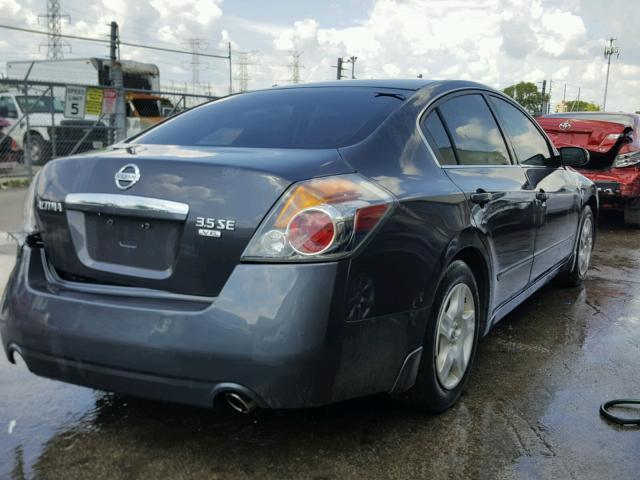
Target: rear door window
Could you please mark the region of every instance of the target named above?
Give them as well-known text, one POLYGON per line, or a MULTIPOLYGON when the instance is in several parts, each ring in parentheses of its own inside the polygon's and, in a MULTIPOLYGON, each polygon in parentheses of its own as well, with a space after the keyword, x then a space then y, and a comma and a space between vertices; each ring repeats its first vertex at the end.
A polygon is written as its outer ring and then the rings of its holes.
POLYGON ((517 160, 524 165, 543 166, 552 165, 553 161, 549 147, 545 139, 533 123, 521 112, 515 107, 505 100, 491 96, 491 102, 495 110, 510 138, 517 160))
POLYGON ((460 165, 511 165, 510 157, 503 137, 497 124, 482 95, 478 94, 470 94, 455 97, 440 105, 439 109, 445 123, 451 135, 460 165))
POLYGON ((273 148, 335 148, 353 144, 367 137, 393 111, 402 105, 404 96, 396 90, 390 95, 373 88, 357 87, 305 87, 299 88, 267 90, 236 95, 207 104, 184 113, 148 131, 135 139, 136 142, 152 144, 168 144, 194 146, 215 146, 273 148))
POLYGON ((457 164, 454 152, 448 135, 436 110, 430 113, 430 114, 423 118, 422 125, 423 130, 430 138, 430 143, 434 144, 438 151, 438 159, 441 164, 446 165, 453 165, 457 164))

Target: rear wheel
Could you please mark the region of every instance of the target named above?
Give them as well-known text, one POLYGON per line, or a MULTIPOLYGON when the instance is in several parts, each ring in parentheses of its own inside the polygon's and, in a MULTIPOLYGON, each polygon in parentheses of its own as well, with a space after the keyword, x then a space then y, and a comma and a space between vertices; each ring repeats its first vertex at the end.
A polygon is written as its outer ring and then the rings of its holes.
POLYGON ((410 406, 434 413, 443 411, 455 404, 465 387, 475 356, 479 333, 479 321, 481 309, 476 281, 469 267, 462 261, 454 261, 449 266, 438 288, 425 335, 420 366, 414 386, 399 397, 400 401, 410 406))
POLYGON ((626 225, 633 228, 640 228, 640 203, 639 199, 633 199, 636 201, 630 201, 625 205, 624 214, 624 220, 626 225))
MULTIPOLYGON (((42 165, 47 160, 46 156, 47 152, 46 143, 42 136, 35 132, 30 134, 30 142, 27 142, 27 136, 25 136, 24 143, 25 147, 29 148, 29 152, 31 160, 32 165, 42 165)), ((26 158, 26 152, 25 155, 26 158)))
POLYGON ((568 286, 578 286, 583 282, 587 274, 590 262, 594 241, 594 220, 593 213, 590 207, 586 206, 583 210, 581 217, 581 222, 573 258, 572 268, 560 276, 560 282, 568 286))

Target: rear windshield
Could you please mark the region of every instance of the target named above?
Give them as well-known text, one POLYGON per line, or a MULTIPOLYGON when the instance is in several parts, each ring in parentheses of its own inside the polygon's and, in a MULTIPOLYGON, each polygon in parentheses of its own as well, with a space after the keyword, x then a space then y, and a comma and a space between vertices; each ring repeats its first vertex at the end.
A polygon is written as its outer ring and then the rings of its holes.
POLYGON ((634 127, 634 120, 632 116, 620 114, 600 114, 578 113, 568 113, 564 113, 553 115, 548 115, 544 118, 572 118, 582 120, 602 121, 616 123, 631 127, 634 127))
POLYGON ((313 88, 279 89, 247 93, 233 96, 198 107, 163 123, 134 139, 138 143, 195 146, 217 146, 271 148, 334 148, 356 143, 370 134, 393 110, 401 105, 407 93, 403 91, 383 92, 376 89, 355 87, 315 87, 313 88))

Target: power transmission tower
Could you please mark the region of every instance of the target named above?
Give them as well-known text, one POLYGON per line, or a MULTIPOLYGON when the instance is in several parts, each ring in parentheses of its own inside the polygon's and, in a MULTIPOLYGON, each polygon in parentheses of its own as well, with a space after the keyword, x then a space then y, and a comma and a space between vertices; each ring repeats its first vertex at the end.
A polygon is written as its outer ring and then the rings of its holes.
POLYGON ((300 83, 300 69, 305 67, 300 65, 300 57, 303 52, 294 50, 291 53, 292 60, 289 66, 291 69, 292 76, 291 77, 291 83, 295 84, 300 83))
POLYGON ((237 58, 236 64, 238 68, 238 73, 237 77, 239 84, 239 92, 246 92, 248 89, 249 75, 248 66, 253 64, 254 62, 251 61, 251 56, 253 52, 237 52, 237 58))
POLYGON ((607 66, 605 84, 603 103, 602 110, 605 111, 606 109, 606 105, 608 89, 609 77, 611 60, 611 56, 615 55, 617 59, 620 54, 620 49, 614 45, 615 38, 609 38, 609 44, 605 46, 604 55, 607 60, 607 66))
POLYGON ((60 4, 60 0, 47 0, 47 14, 38 16, 38 21, 45 20, 47 28, 48 39, 46 43, 40 45, 40 47, 47 46, 47 59, 56 60, 62 59, 64 55, 63 49, 68 48, 71 52, 71 46, 62 40, 61 36, 62 30, 62 19, 65 18, 70 21, 69 15, 61 14, 60 4))
POLYGON ((191 52, 191 58, 190 62, 192 74, 192 89, 195 94, 200 87, 200 69, 207 66, 200 62, 200 51, 204 51, 208 48, 209 44, 205 39, 197 38, 191 38, 186 41, 191 52))

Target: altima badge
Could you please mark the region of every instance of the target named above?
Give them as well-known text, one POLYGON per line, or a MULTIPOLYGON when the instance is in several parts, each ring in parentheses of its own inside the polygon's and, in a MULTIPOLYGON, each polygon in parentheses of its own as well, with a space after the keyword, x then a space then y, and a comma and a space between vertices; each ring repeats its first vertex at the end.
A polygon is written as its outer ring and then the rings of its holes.
POLYGON ((53 201, 38 199, 37 204, 39 210, 55 212, 62 212, 63 210, 61 202, 53 201))
POLYGON ((117 187, 122 190, 125 190, 131 187, 139 181, 141 176, 140 171, 137 165, 133 164, 127 164, 118 170, 115 175, 115 182, 117 187))

